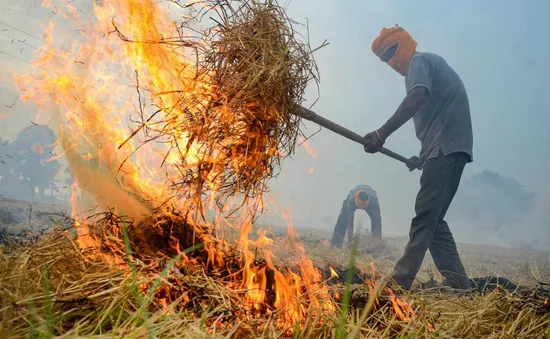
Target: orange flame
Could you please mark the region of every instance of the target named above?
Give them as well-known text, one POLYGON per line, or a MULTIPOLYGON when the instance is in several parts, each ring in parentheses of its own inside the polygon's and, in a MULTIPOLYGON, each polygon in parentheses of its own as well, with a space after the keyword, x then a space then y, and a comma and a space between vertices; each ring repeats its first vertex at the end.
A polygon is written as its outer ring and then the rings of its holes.
POLYGON ((330 279, 331 278, 332 279, 333 278, 337 278, 339 277, 337 273, 335 272, 333 268, 329 266, 330 271, 331 275, 330 279))
POLYGON ((300 141, 302 146, 303 145, 307 153, 313 158, 317 158, 317 154, 316 150, 312 148, 304 137, 300 136, 300 141))
POLYGON ((386 292, 390 295, 391 305, 392 303, 392 309, 400 320, 409 322, 417 316, 414 311, 408 303, 398 298, 393 292, 390 288, 386 288, 386 292))
MULTIPOLYGON (((389 297, 391 304, 391 309, 394 313, 400 320, 408 322, 417 317, 417 316, 414 310, 406 301, 401 299, 397 297, 391 288, 385 286, 384 290, 389 297)), ((372 278, 367 281, 367 283, 369 290, 369 294, 373 295, 376 282, 376 278, 382 275, 377 271, 373 262, 369 262, 370 268, 373 275, 372 278)), ((380 304, 379 300, 375 301, 378 305, 380 304)))
MULTIPOLYGON (((91 232, 92 219, 85 218, 97 211, 113 208, 116 214, 130 216, 136 223, 150 215, 171 196, 170 185, 182 174, 169 165, 176 163, 182 155, 163 142, 143 144, 141 135, 132 122, 138 120, 145 106, 176 107, 182 91, 189 94, 195 91, 206 91, 209 84, 197 79, 192 59, 177 47, 170 44, 152 43, 177 34, 175 25, 161 2, 150 0, 103 0, 101 6, 94 3, 91 24, 82 27, 82 19, 73 7, 53 4, 54 0, 45 0, 43 5, 62 11, 61 22, 51 22, 44 32, 45 45, 38 50, 31 74, 14 74, 14 80, 23 93, 22 100, 32 100, 47 115, 40 117, 54 129, 58 138, 57 144, 75 179, 71 200, 79 247, 97 249, 100 245, 91 232), (83 34, 73 41, 55 40, 54 37, 66 37, 69 31, 79 31, 83 34), (118 31, 133 41, 122 42, 115 33, 115 24, 118 31), (174 93, 174 84, 178 84, 180 93, 174 93), (127 138, 134 132, 135 138, 127 138)), ((296 266, 299 273, 281 271, 272 263, 271 240, 261 233, 256 241, 249 240, 254 211, 263 203, 260 199, 249 204, 250 213, 243 212, 240 221, 241 231, 238 243, 242 251, 243 273, 235 287, 246 289, 245 298, 257 310, 261 310, 266 301, 268 288, 272 288, 275 296, 274 307, 281 312, 281 321, 296 323, 312 310, 334 310, 335 306, 330 299, 327 287, 321 283, 322 277, 298 242, 293 226, 288 215, 289 248, 296 253, 296 266), (265 259, 266 265, 259 265, 249 246, 256 246, 265 259), (273 271, 273 282, 268 281, 267 270, 273 271), (304 306, 303 299, 308 301, 309 309, 304 306)), ((185 162, 192 167, 201 159, 200 145, 187 139, 185 131, 174 131, 180 145, 188 145, 185 162)), ((184 210, 195 210, 196 216, 205 215, 188 197, 197 193, 191 184, 187 192, 181 192, 177 204, 184 210)), ((217 267, 223 266, 222 254, 210 245, 212 238, 205 235, 205 249, 208 253, 208 264, 217 267)), ((208 178, 211 194, 206 198, 211 206, 218 184, 214 176, 208 178)), ((230 203, 215 212, 221 215, 212 228, 221 229, 222 222, 229 223, 223 216, 230 203)), ((120 261, 116 256, 100 252, 99 258, 112 265, 120 261)), ((141 124, 142 128, 154 128, 154 121, 141 124)), ((179 250, 178 240, 172 237, 171 246, 179 250)), ((160 114, 178 114, 185 117, 185 112, 166 112, 161 110, 160 114)), ((315 153, 305 144, 306 150, 315 157, 315 153)), ((166 306, 168 301, 162 298, 160 304, 166 306)), ((196 217, 190 217, 190 223, 194 223, 196 217)))

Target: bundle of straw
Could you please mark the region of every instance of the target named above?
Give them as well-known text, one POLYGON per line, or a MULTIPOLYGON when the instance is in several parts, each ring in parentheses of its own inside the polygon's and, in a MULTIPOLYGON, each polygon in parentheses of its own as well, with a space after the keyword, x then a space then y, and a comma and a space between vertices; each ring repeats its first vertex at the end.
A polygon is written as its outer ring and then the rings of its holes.
POLYGON ((318 81, 317 70, 308 42, 297 39, 301 36, 293 29, 294 22, 286 16, 285 10, 274 1, 248 1, 214 0, 203 2, 197 18, 208 15, 217 24, 199 32, 201 39, 198 43, 182 33, 178 45, 187 48, 191 45, 196 55, 196 77, 193 90, 182 91, 176 107, 163 107, 164 115, 155 125, 155 129, 147 128, 151 140, 162 138, 170 140, 172 146, 170 153, 176 151, 179 159, 174 165, 179 175, 169 178, 173 187, 183 195, 192 196, 198 199, 208 191, 216 191, 219 197, 226 198, 241 193, 245 198, 258 196, 266 190, 266 181, 277 174, 282 160, 293 153, 300 130, 300 118, 292 114, 296 106, 303 103, 305 90, 311 80, 318 81))

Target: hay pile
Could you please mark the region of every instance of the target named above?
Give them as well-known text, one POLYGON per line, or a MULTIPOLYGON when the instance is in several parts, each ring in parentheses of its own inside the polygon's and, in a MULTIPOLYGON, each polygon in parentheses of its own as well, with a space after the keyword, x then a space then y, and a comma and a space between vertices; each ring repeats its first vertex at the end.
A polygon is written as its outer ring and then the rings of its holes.
MULTIPOLYGON (((95 215, 93 224, 76 224, 75 229, 78 236, 77 241, 87 260, 103 262, 122 270, 131 270, 135 267, 142 267, 147 276, 157 276, 169 267, 172 276, 162 283, 163 293, 153 293, 154 302, 157 306, 179 300, 184 295, 198 293, 181 287, 178 277, 201 272, 224 286, 235 291, 249 311, 261 314, 267 312, 272 313, 282 309, 289 311, 276 300, 277 293, 289 293, 283 286, 279 286, 275 277, 292 277, 290 284, 297 292, 288 294, 293 298, 299 295, 298 307, 313 307, 321 301, 330 302, 329 294, 317 287, 322 281, 321 274, 303 269, 305 261, 300 257, 287 259, 282 267, 277 267, 264 252, 264 248, 249 246, 247 241, 242 239, 234 244, 230 244, 226 241, 216 236, 209 227, 194 223, 188 216, 171 211, 165 211, 137 222, 118 216, 111 212, 95 215), (249 297, 256 295, 259 288, 266 296, 260 303, 253 305, 249 297)), ((181 311, 188 308, 188 303, 180 303, 177 309, 181 311)))
MULTIPOLYGON (((161 113, 142 117, 143 124, 131 135, 143 130, 147 135, 147 142, 155 140, 168 140, 171 146, 170 153, 177 153, 179 159, 174 165, 178 175, 170 178, 172 188, 186 196, 191 196, 199 201, 206 192, 215 191, 223 204, 228 196, 241 194, 246 198, 259 196, 267 190, 266 181, 278 174, 281 160, 293 153, 300 131, 300 118, 292 114, 296 107, 303 103, 306 88, 311 81, 318 81, 317 68, 309 45, 293 28, 295 24, 286 14, 285 10, 274 1, 247 1, 217 0, 200 2, 199 10, 194 17, 181 26, 180 38, 168 41, 195 55, 195 78, 191 89, 187 79, 183 79, 181 84, 174 83, 172 97, 176 93, 175 105, 157 107, 161 113), (202 17, 211 19, 214 24, 197 32, 198 39, 189 37, 189 21, 199 22, 202 17)), ((123 40, 132 43, 123 33, 119 33, 123 40)), ((188 63, 181 68, 189 68, 188 63)), ((156 43, 169 43, 164 40, 156 43)))
POLYGON ((185 274, 168 272, 160 273, 156 267, 150 267, 137 260, 128 261, 132 265, 110 267, 103 263, 89 260, 78 248, 73 238, 68 232, 57 230, 32 246, 19 248, 16 252, 0 254, 0 280, 1 320, 0 327, 3 337, 13 338, 52 334, 69 336, 108 333, 120 337, 130 332, 139 337, 151 330, 158 334, 176 332, 183 326, 192 332, 197 319, 204 311, 223 320, 223 315, 237 317, 244 311, 238 295, 200 269, 189 269, 185 274), (190 313, 183 312, 178 315, 179 319, 170 325, 163 318, 183 309, 189 309, 190 313), (180 297, 172 302, 166 294, 166 287, 177 281, 172 288, 180 297), (145 294, 156 283, 155 293, 145 294), (157 328, 156 321, 160 321, 168 326, 157 328))
POLYGON ((136 258, 161 271, 163 263, 191 249, 193 260, 195 264, 203 265, 205 269, 213 269, 224 266, 224 260, 223 255, 230 250, 225 242, 215 236, 211 228, 194 223, 193 219, 189 217, 189 213, 183 214, 173 210, 165 210, 146 217, 138 222, 134 222, 132 219, 119 216, 112 211, 100 213, 89 218, 90 222, 75 227, 77 233, 84 237, 90 236, 92 246, 85 248, 93 258, 98 253, 103 253, 109 256, 114 256, 125 261, 127 253, 130 249, 136 258))

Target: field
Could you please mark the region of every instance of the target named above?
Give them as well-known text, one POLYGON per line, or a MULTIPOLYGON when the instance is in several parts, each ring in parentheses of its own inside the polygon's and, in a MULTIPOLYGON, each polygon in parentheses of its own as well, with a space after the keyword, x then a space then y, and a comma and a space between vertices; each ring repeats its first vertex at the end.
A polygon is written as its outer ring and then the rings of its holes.
POLYGON ((14 234, 28 231, 37 234, 41 234, 57 222, 61 221, 63 215, 69 215, 69 208, 60 204, 48 204, 24 201, 0 197, 0 236, 8 232, 14 234))
MULTIPOLYGON (((152 272, 151 267, 136 261, 130 265, 113 269, 104 263, 84 256, 70 231, 58 229, 26 242, 8 242, 0 247, 0 334, 5 338, 39 337, 212 338, 236 337, 241 338, 339 338, 541 338, 550 336, 548 293, 540 283, 550 282, 550 253, 515 249, 459 244, 459 250, 471 278, 504 277, 522 287, 482 285, 475 291, 463 292, 447 290, 436 282, 441 280, 428 253, 418 277, 418 281, 410 292, 396 291, 398 297, 390 297, 375 282, 372 272, 389 273, 404 247, 407 238, 387 238, 376 240, 364 235, 358 237, 357 256, 348 249, 335 250, 328 247, 329 231, 314 229, 298 229, 297 234, 313 264, 324 272, 322 284, 328 288, 337 308, 323 311, 305 310, 306 317, 298 321, 280 321, 281 315, 264 307, 252 312, 244 301, 242 287, 204 268, 181 269, 176 273, 170 260, 163 261, 164 270, 152 272), (158 302, 158 293, 185 287, 186 291, 169 303, 158 302), (348 275, 351 260, 358 269, 356 276, 348 275), (401 303, 402 315, 395 311, 395 301, 401 303), (142 286, 149 286, 155 293, 147 293, 142 286), (331 268, 338 277, 328 273, 331 268)), ((275 265, 283 266, 292 261, 285 229, 257 226, 278 244, 273 251, 275 265)))

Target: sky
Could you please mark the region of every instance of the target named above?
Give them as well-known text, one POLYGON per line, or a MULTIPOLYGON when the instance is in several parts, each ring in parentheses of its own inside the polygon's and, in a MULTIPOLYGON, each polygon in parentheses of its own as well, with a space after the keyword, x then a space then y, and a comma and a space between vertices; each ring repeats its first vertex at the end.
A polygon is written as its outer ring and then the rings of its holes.
MULTIPOLYGON (((529 190, 537 194, 537 207, 524 224, 515 226, 508 234, 485 232, 482 238, 474 226, 449 223, 458 241, 487 243, 504 245, 517 243, 516 238, 523 237, 525 243, 550 226, 544 212, 550 201, 550 160, 549 156, 550 135, 547 131, 550 121, 546 100, 550 94, 547 78, 550 73, 550 50, 545 19, 550 11, 550 2, 542 0, 524 2, 467 0, 458 2, 432 0, 416 1, 358 1, 294 0, 286 4, 288 15, 300 22, 308 22, 311 46, 315 47, 327 39, 329 45, 314 53, 320 72, 319 97, 313 108, 315 112, 362 135, 380 127, 393 113, 405 95, 404 78, 380 61, 370 50, 371 43, 383 27, 390 27, 398 24, 406 29, 418 43, 418 50, 439 54, 455 69, 464 82, 469 95, 474 133, 474 162, 466 166, 464 177, 489 169, 515 178, 529 190)), ((414 215, 414 200, 419 187, 420 172, 409 172, 404 165, 381 154, 366 154, 360 145, 323 129, 309 140, 309 146, 315 150, 316 158, 300 147, 294 156, 284 162, 281 173, 270 185, 271 196, 279 207, 261 219, 266 223, 281 223, 280 210, 291 209, 295 226, 331 228, 336 220, 343 200, 356 184, 370 184, 378 193, 382 210, 384 236, 403 236, 408 234, 410 220, 414 215)), ((18 94, 11 82, 11 70, 22 71, 28 68, 35 48, 41 46, 42 27, 54 15, 50 9, 41 8, 38 0, 22 0, 15 6, 8 0, 0 0, 0 117, 0 132, 4 139, 11 138, 32 120, 35 113, 32 107, 18 102, 10 108, 18 94)), ((407 157, 418 154, 421 145, 415 136, 413 124, 409 122, 387 140, 386 147, 407 157)), ((308 90, 309 104, 317 98, 317 87, 312 83, 308 90)), ((87 2, 77 1, 74 6, 88 13, 91 7, 87 2)), ((306 122, 307 132, 314 133, 319 127, 306 122)), ((368 224, 367 216, 359 216, 360 221, 368 224)))

